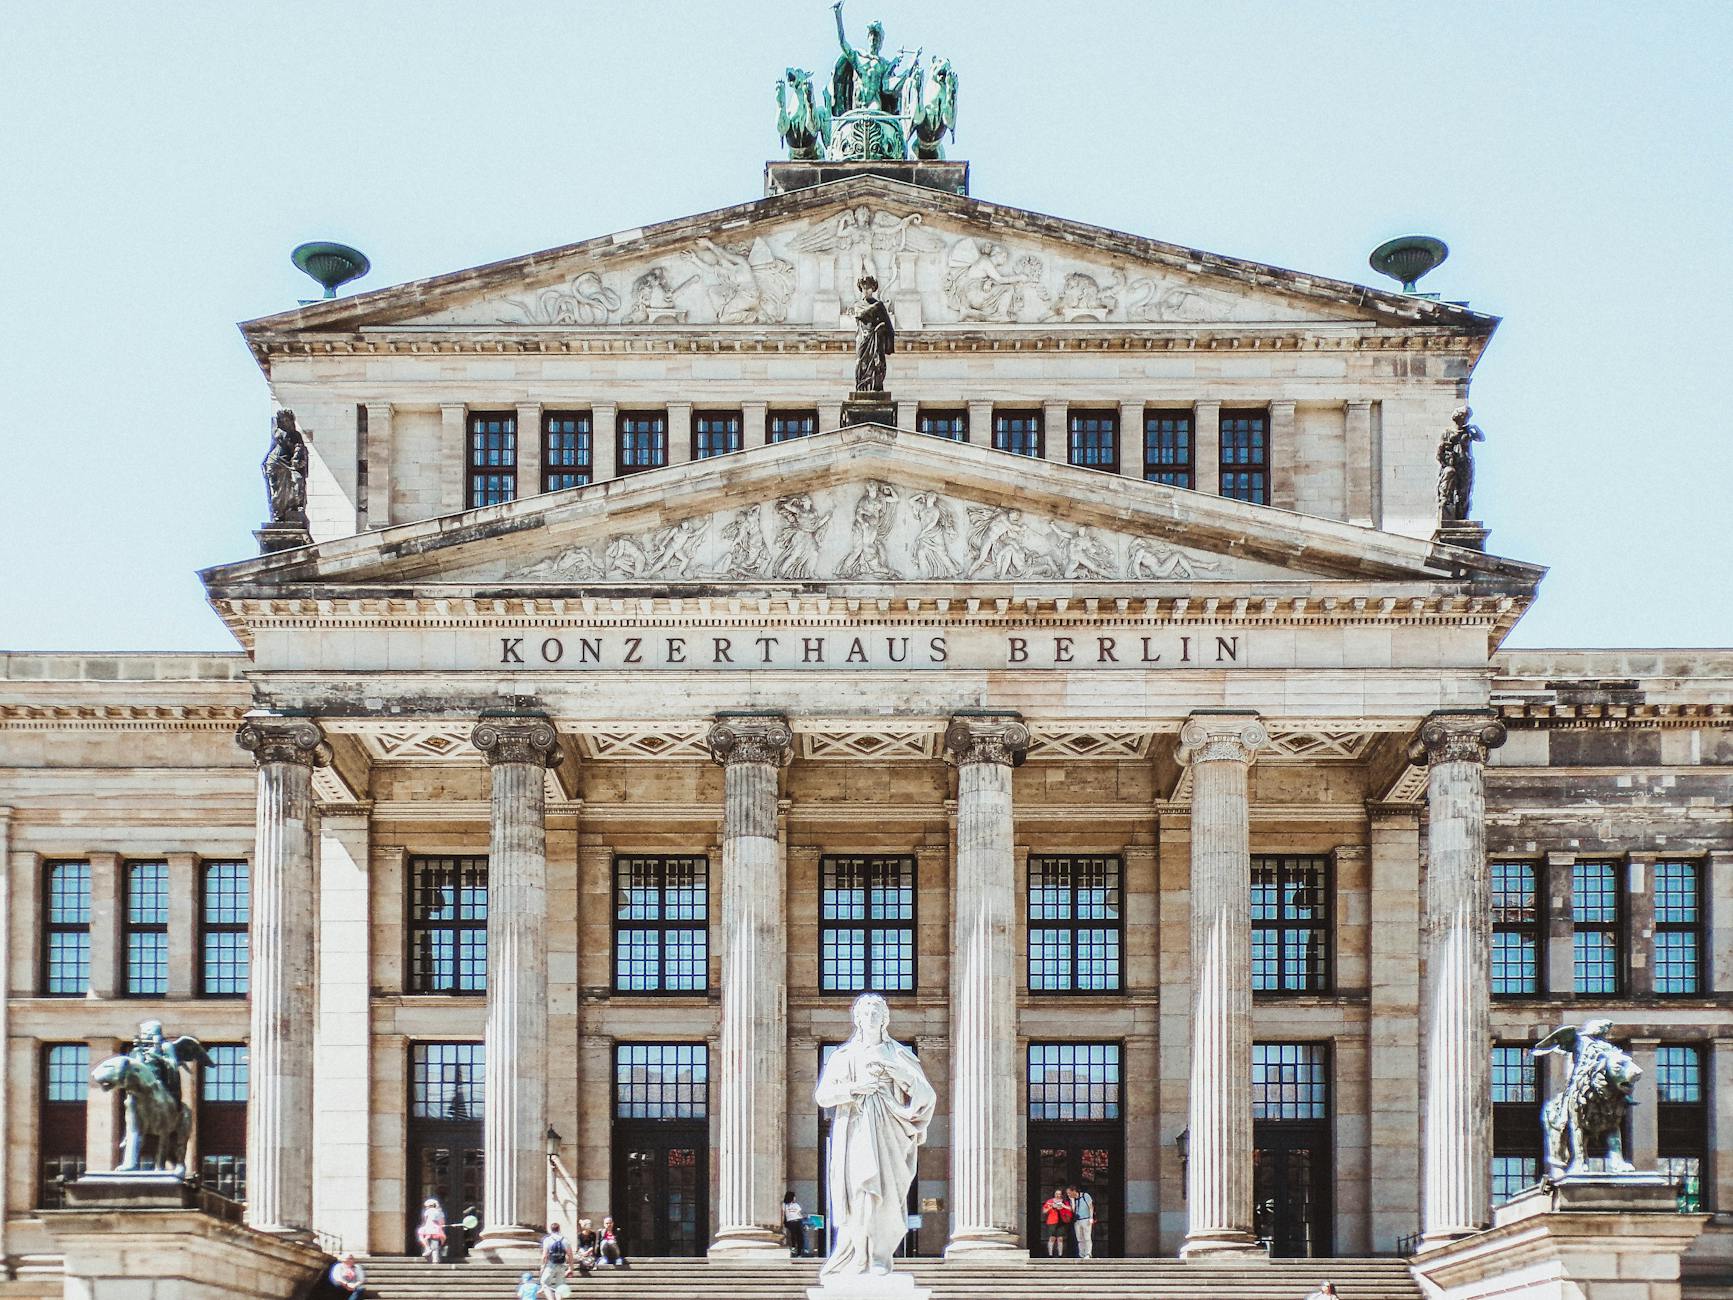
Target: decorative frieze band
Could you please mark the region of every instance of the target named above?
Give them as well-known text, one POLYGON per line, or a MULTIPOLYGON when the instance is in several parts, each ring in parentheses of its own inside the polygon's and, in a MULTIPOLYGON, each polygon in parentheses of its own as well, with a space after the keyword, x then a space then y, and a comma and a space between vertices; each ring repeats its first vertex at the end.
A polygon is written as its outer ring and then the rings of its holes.
POLYGON ((327 766, 331 760, 331 750, 322 730, 315 722, 304 718, 262 718, 246 721, 236 732, 236 744, 252 754, 256 764, 291 763, 313 768, 327 766))
POLYGON ((789 763, 793 753, 793 733, 783 718, 775 715, 732 715, 719 718, 708 731, 707 742, 713 760, 719 764, 752 763, 781 767, 789 763))
POLYGON ((1181 728, 1178 761, 1183 765, 1221 761, 1231 761, 1249 765, 1259 750, 1269 744, 1269 733, 1261 721, 1252 713, 1192 716, 1181 728))
POLYGON ((534 717, 515 718, 486 718, 476 725, 471 734, 471 742, 483 754, 490 766, 505 764, 527 764, 547 768, 557 767, 561 757, 558 734, 554 726, 544 718, 534 717))
POLYGON ((1506 737, 1506 728, 1493 709, 1434 714, 1422 724, 1417 740, 1410 746, 1410 759, 1435 764, 1450 762, 1484 763, 1489 751, 1502 745, 1506 737))
POLYGON ((1025 759, 1031 740, 1030 731, 1017 714, 954 718, 945 732, 944 745, 948 758, 959 767, 979 763, 1020 766, 1025 759))

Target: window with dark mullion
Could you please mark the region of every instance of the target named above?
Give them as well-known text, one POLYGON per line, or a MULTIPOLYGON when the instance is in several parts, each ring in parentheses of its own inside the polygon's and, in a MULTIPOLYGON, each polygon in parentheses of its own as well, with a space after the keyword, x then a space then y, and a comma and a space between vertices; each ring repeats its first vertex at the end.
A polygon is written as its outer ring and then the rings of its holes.
POLYGON ((1117 410, 1073 410, 1068 415, 1068 461, 1073 465, 1117 472, 1119 466, 1118 443, 1119 416, 1117 410))
POLYGON ((1102 1042, 1030 1042, 1026 1051, 1027 1119, 1037 1122, 1048 1121, 1069 1122, 1110 1121, 1121 1118, 1121 1044, 1102 1042))
POLYGON ((995 411, 993 418, 993 447, 997 450, 1040 459, 1044 454, 1042 432, 1042 415, 1041 410, 995 411))
POLYGON ((544 414, 543 450, 543 492, 552 492, 590 484, 593 474, 593 441, 591 412, 561 411, 544 414))
POLYGON ((1604 860, 1580 860, 1573 864, 1573 991, 1578 994, 1619 994, 1623 987, 1623 915, 1620 863, 1604 860))
POLYGON ((472 508, 510 501, 516 497, 517 465, 516 412, 471 412, 468 417, 468 505, 472 508))
POLYGON ((1269 469, 1268 416, 1266 411, 1239 411, 1221 410, 1220 415, 1220 496, 1258 504, 1269 504, 1269 469))
POLYGON ((65 1206, 64 1185, 85 1173, 90 1062, 88 1045, 81 1043, 44 1044, 41 1059, 41 1089, 37 1120, 38 1173, 37 1205, 47 1209, 65 1206))
POLYGON ((1708 1096, 1705 1084, 1703 1049, 1695 1044, 1664 1044, 1657 1047, 1656 1064, 1657 1101, 1656 1110, 1658 1169, 1679 1181, 1678 1209, 1682 1212, 1699 1212, 1706 1209, 1703 1175, 1708 1156, 1708 1096))
POLYGON ((708 1046, 703 1043, 659 1043, 623 1042, 615 1043, 614 1118, 650 1120, 703 1119, 708 1118, 708 1046))
POLYGON ((91 890, 90 865, 88 861, 49 861, 44 866, 43 916, 45 937, 43 948, 42 991, 48 996, 82 996, 88 991, 89 977, 91 890))
POLYGON ((250 985, 250 957, 248 935, 250 920, 250 870, 246 860, 205 861, 201 875, 201 994, 208 997, 246 996, 250 985))
POLYGON ((1253 1044, 1252 1107, 1254 1120, 1323 1120, 1329 1118, 1330 1088, 1329 1047, 1315 1043, 1269 1042, 1253 1044))
POLYGON ((818 416, 816 410, 784 410, 770 412, 767 419, 766 442, 772 444, 779 443, 815 434, 818 430, 818 416))
POLYGON ((668 463, 667 418, 664 411, 620 412, 617 419, 618 452, 617 467, 621 475, 662 467, 668 463))
POLYGON ((828 993, 913 992, 916 986, 915 890, 915 859, 911 856, 826 856, 821 860, 820 923, 820 991, 828 993))
POLYGON ((156 997, 167 995, 168 987, 168 865, 162 861, 133 861, 125 863, 125 904, 123 938, 125 955, 126 989, 127 996, 156 997))
POLYGON ((703 856, 618 855, 614 861, 615 882, 614 989, 619 992, 696 994, 705 992, 708 986, 708 860, 703 856))
POLYGON ((1122 915, 1120 894, 1121 864, 1117 855, 1031 855, 1028 866, 1028 985, 1031 992, 1110 992, 1121 988, 1122 915))
POLYGON ((930 410, 922 408, 917 415, 917 429, 920 433, 952 441, 968 442, 967 410, 930 410))
POLYGON ((1491 993, 1498 997, 1534 996, 1540 994, 1540 957, 1542 937, 1536 864, 1530 861, 1494 861, 1490 864, 1492 913, 1491 993))
POLYGON ((410 969, 409 992, 425 994, 480 995, 487 991, 488 858, 479 856, 419 856, 410 859, 410 969))
POLYGON ((1492 1200, 1500 1204, 1539 1181, 1542 1142, 1540 1122, 1541 1110, 1537 1064, 1527 1045, 1495 1045, 1492 1050, 1491 1093, 1493 1123, 1492 1200))
POLYGON ((1703 948, 1703 910, 1699 864, 1693 860, 1660 859, 1653 863, 1654 899, 1654 993, 1665 996, 1691 995, 1700 992, 1701 955, 1703 948))
POLYGON ((1257 856, 1252 859, 1252 928, 1253 990, 1261 992, 1311 993, 1328 991, 1331 985, 1330 954, 1330 861, 1325 857, 1257 856))
POLYGON ((202 1184, 231 1200, 244 1201, 246 1181, 246 1115, 249 1086, 249 1063, 247 1047, 241 1044, 206 1044, 206 1050, 210 1063, 202 1068, 199 1075, 198 1126, 199 1176, 202 1184))
POLYGON ((1146 480, 1186 489, 1194 487, 1194 434, 1193 413, 1188 410, 1169 411, 1153 410, 1145 413, 1144 473, 1146 480))
POLYGON ((707 459, 741 450, 743 446, 743 426, 741 413, 737 411, 703 411, 694 413, 692 459, 707 459))

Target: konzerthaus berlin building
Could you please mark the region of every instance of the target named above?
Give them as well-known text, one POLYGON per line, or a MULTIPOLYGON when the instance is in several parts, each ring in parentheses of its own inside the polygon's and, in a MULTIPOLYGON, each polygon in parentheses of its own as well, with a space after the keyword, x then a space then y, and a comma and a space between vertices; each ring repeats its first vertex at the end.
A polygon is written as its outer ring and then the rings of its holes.
POLYGON ((1681 1177, 1683 1202, 1733 1209, 1733 853, 1733 651, 1500 649, 1535 597, 1543 569, 1485 551, 1476 528, 1440 529, 1437 450, 1497 321, 1461 305, 1279 269, 977 200, 960 164, 772 165, 763 199, 245 323, 268 389, 310 439, 309 536, 202 574, 236 648, 211 654, 7 654, 0 664, 0 827, 5 897, 3 1256, 43 1264, 62 1175, 113 1163, 117 1110, 85 1080, 147 1018, 212 1045, 194 1084, 196 1165, 261 1227, 312 1228, 352 1250, 403 1251, 423 1197, 480 1208, 496 1256, 549 1217, 617 1215, 638 1255, 775 1253, 783 1191, 824 1213, 816 1074, 860 990, 880 990, 941 1096, 910 1207, 920 1254, 1022 1252, 1054 1184, 1094 1190, 1100 1255, 1198 1253, 1266 1238, 1276 1254, 1386 1254, 1469 1232, 1540 1173, 1539 1105, 1554 1085, 1526 1047, 1556 1025, 1605 1016, 1642 1066, 1628 1149, 1681 1177), (901 332, 889 368, 895 422, 843 425, 856 348, 850 311, 863 270, 880 281, 901 332))

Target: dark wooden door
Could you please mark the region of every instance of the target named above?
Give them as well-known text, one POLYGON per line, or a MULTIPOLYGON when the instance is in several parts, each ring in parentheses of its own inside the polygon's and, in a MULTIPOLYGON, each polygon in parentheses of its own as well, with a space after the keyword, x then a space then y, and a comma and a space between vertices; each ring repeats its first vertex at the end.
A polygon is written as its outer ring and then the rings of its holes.
MULTIPOLYGON (((1057 1187, 1074 1185, 1092 1195, 1095 1208, 1093 1255, 1103 1258, 1123 1254, 1124 1196, 1124 1130, 1118 1125, 1030 1122, 1027 1135, 1028 1168, 1026 1195, 1028 1244, 1032 1255, 1045 1257, 1046 1249, 1041 1207, 1057 1187)), ((1066 1233, 1066 1256, 1078 1254, 1074 1231, 1066 1233)))
POLYGON ((1254 1127, 1254 1209, 1257 1236, 1269 1242, 1272 1255, 1284 1257, 1323 1257, 1333 1255, 1333 1219, 1331 1189, 1331 1150, 1327 1123, 1258 1122, 1254 1127))
POLYGON ((708 1244, 709 1137, 707 1124, 668 1121, 632 1123, 616 1122, 613 1132, 613 1214, 620 1229, 628 1256, 702 1256, 708 1244))
POLYGON ((419 1255, 421 1247, 415 1236, 423 1203, 429 1197, 438 1199, 450 1225, 460 1222, 467 1207, 476 1206, 485 1224, 482 1123, 478 1121, 427 1121, 411 1125, 408 1155, 408 1169, 411 1194, 407 1207, 406 1250, 419 1255))

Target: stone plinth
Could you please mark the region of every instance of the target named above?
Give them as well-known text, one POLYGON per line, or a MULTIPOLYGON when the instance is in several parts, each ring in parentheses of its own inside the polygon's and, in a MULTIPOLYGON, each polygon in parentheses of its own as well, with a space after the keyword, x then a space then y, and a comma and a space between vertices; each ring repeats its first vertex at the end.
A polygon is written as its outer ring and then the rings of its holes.
POLYGON ((111 1171, 87 1173, 65 1186, 65 1199, 68 1206, 84 1209, 179 1209, 196 1205, 197 1189, 183 1178, 172 1173, 151 1170, 123 1172, 111 1171))
POLYGON ((291 1300, 333 1262, 308 1241, 230 1223, 188 1207, 147 1208, 111 1205, 40 1212, 43 1223, 64 1257, 65 1295, 83 1300, 219 1300, 252 1296, 260 1300, 291 1300))
POLYGON ((767 197, 862 175, 875 175, 923 187, 966 196, 969 191, 969 163, 964 160, 937 160, 811 161, 773 160, 766 163, 764 191, 767 197))
POLYGON ((853 390, 842 406, 842 426, 849 427, 864 424, 876 424, 896 428, 896 405, 890 393, 882 390, 853 390))
POLYGON ((1480 521, 1449 521, 1440 524, 1435 534, 1435 540, 1443 544, 1484 552, 1490 530, 1480 521))
POLYGON ((254 531, 261 555, 312 545, 310 530, 304 525, 267 524, 254 531))
POLYGON ((893 1272, 889 1274, 861 1274, 828 1279, 820 1286, 807 1289, 808 1300, 930 1300, 932 1289, 918 1286, 910 1274, 893 1272))
POLYGON ((1658 1174, 1578 1176, 1533 1188, 1499 1207, 1492 1228, 1419 1253, 1411 1265, 1417 1278, 1445 1300, 1482 1300, 1496 1295, 1501 1300, 1679 1300, 1680 1259, 1702 1231, 1709 1215, 1676 1213, 1676 1186, 1658 1174))

